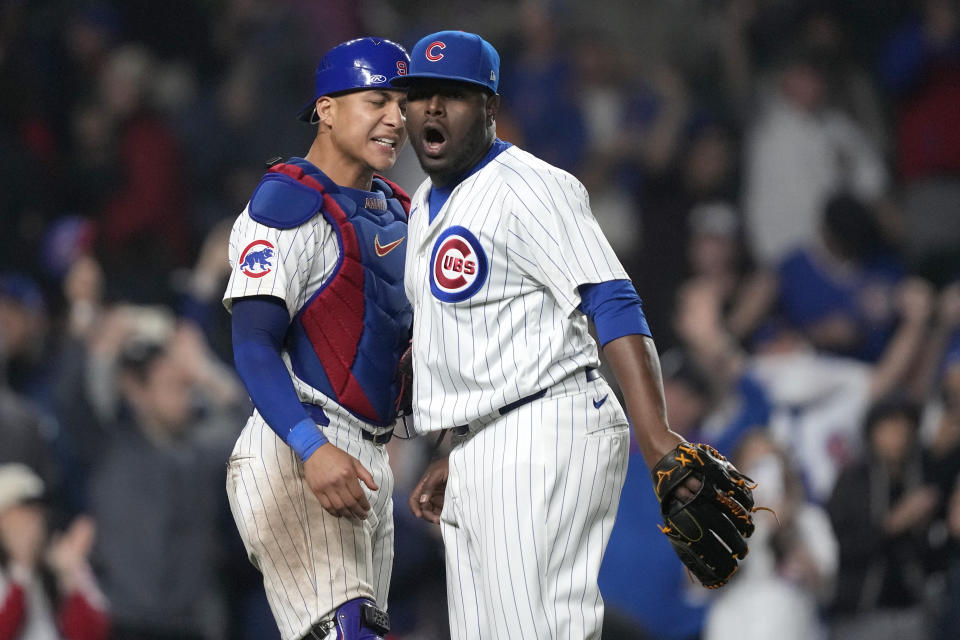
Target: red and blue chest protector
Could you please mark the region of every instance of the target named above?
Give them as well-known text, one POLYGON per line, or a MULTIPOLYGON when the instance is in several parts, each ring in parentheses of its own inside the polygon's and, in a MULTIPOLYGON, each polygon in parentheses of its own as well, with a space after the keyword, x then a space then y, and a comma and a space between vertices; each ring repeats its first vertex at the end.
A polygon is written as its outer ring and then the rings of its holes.
POLYGON ((305 159, 291 158, 288 162, 274 166, 257 187, 250 204, 250 217, 273 228, 290 228, 301 225, 315 215, 322 215, 334 230, 339 247, 339 258, 332 272, 315 292, 308 292, 307 301, 291 320, 283 343, 297 377, 366 422, 383 427, 395 421, 396 376, 397 364, 408 343, 413 314, 403 288, 406 229, 410 198, 394 184, 375 176, 371 193, 338 186, 305 159))

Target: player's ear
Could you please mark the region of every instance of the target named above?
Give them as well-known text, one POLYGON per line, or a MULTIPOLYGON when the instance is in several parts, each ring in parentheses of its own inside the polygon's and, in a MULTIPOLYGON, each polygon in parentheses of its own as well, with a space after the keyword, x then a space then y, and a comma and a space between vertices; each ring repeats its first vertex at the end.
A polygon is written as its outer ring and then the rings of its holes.
POLYGON ((492 94, 487 97, 486 106, 486 117, 488 126, 494 124, 496 121, 500 105, 500 98, 499 94, 492 94))
POLYGON ((332 127, 333 122, 336 111, 336 101, 329 96, 322 96, 317 99, 315 108, 317 116, 316 119, 319 124, 324 125, 328 128, 332 127))

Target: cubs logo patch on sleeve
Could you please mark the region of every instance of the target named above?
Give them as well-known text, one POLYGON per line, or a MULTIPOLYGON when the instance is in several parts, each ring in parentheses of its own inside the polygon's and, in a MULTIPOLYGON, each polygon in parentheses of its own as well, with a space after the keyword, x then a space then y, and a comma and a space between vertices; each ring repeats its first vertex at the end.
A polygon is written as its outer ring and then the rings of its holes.
POLYGON ((484 283, 488 272, 488 260, 479 241, 469 230, 461 226, 453 226, 441 233, 436 242, 432 253, 430 275, 431 291, 437 299, 447 302, 459 302, 472 297, 484 283))
POLYGON ((240 255, 238 269, 245 275, 252 278, 259 278, 265 276, 273 270, 273 262, 275 251, 274 245, 268 241, 264 240, 255 240, 248 245, 240 255))

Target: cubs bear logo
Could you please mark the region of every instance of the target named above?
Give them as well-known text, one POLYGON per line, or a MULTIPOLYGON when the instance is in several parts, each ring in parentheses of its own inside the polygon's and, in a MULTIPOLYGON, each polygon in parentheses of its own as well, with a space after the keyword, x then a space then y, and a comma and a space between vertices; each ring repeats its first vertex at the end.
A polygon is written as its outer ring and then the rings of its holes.
POLYGON ((434 246, 431 260, 430 281, 432 294, 438 299, 447 302, 459 302, 472 297, 484 283, 488 272, 488 263, 487 258, 479 241, 469 230, 460 226, 453 226, 441 233, 434 246))
POLYGON ((272 259, 274 255, 275 248, 273 244, 265 240, 255 240, 248 245, 241 254, 238 269, 248 277, 255 278, 259 278, 264 276, 272 271, 272 259))

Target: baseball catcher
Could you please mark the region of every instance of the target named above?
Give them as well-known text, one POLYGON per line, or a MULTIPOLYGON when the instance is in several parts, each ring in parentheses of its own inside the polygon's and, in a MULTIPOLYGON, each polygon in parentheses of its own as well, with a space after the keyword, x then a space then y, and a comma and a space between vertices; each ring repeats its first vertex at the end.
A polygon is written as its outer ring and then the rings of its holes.
POLYGON ((660 460, 651 471, 655 492, 659 502, 664 523, 661 529, 688 570, 707 588, 717 588, 725 584, 738 569, 738 562, 748 554, 746 539, 755 531, 751 513, 756 511, 752 494, 755 483, 740 472, 716 450, 705 444, 682 443, 660 460), (701 482, 692 498, 680 499, 675 491, 691 475, 701 482))

